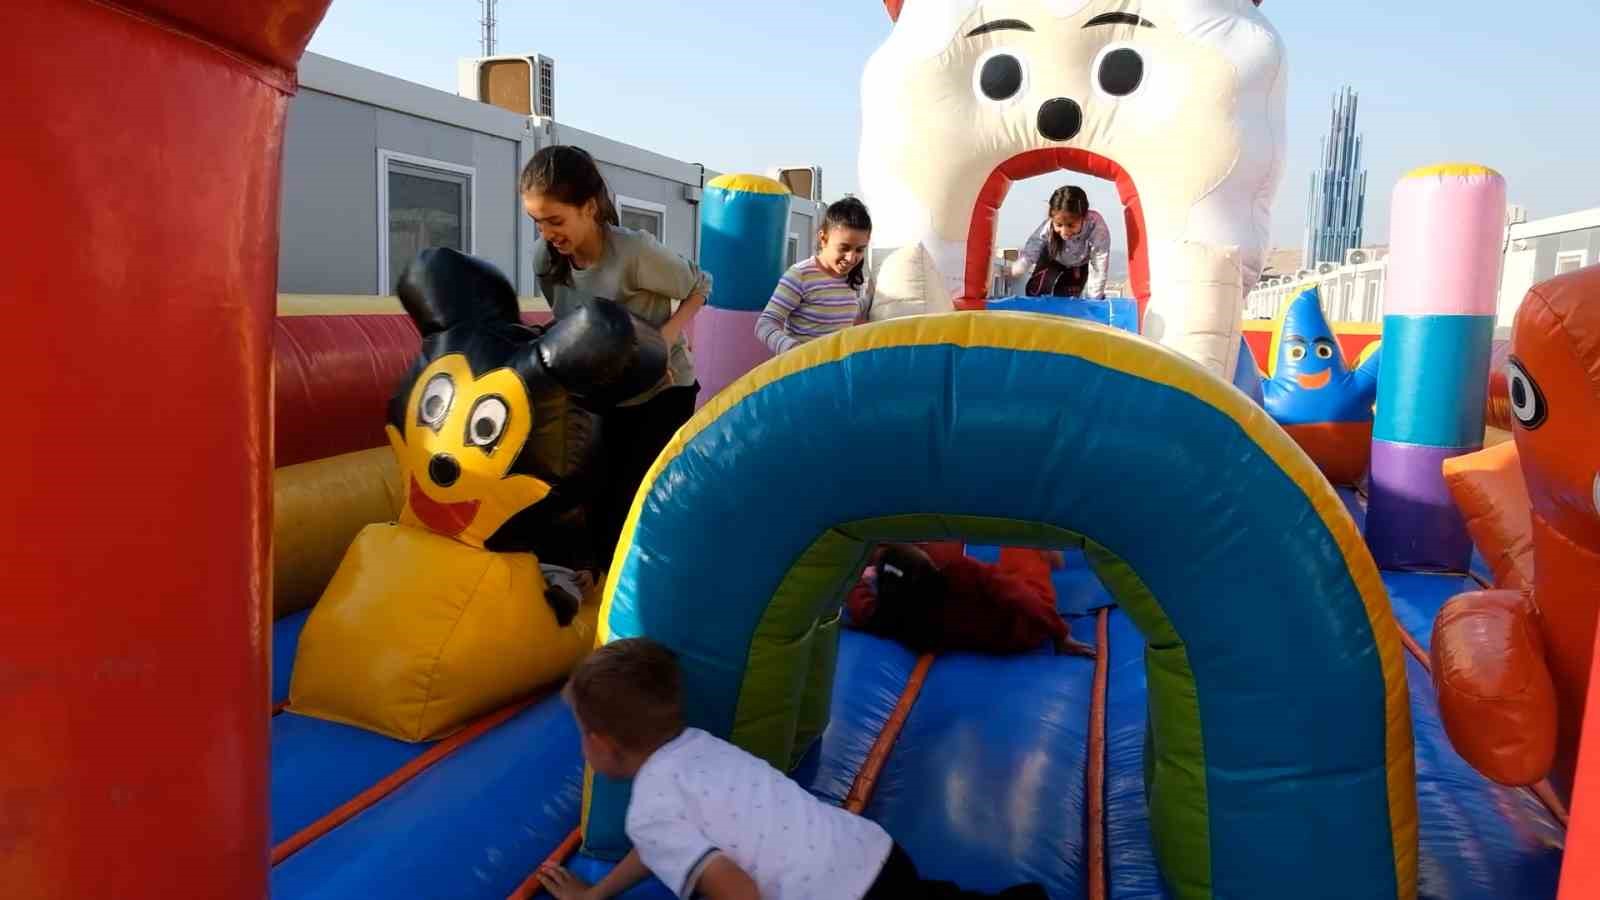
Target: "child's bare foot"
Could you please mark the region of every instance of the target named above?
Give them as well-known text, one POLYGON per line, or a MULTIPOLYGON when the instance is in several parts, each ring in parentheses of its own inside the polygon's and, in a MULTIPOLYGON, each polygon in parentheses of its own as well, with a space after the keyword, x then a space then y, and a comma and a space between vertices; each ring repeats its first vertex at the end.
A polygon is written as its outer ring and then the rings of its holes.
POLYGON ((1069 637, 1055 641, 1055 649, 1057 654, 1073 655, 1091 658, 1097 657, 1097 651, 1093 646, 1069 637))

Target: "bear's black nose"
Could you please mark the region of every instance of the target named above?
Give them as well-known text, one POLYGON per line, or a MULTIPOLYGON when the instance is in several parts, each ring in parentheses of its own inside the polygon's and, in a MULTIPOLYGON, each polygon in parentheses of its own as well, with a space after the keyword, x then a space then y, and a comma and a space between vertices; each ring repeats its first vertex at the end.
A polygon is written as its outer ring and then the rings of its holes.
POLYGON ((1054 98, 1045 102, 1040 108, 1038 115, 1038 130, 1045 138, 1056 141, 1065 141, 1074 137, 1082 128, 1082 112, 1080 107, 1075 101, 1065 98, 1054 98))
POLYGON ((428 466, 430 477, 438 486, 448 488, 456 482, 460 475, 460 465, 449 453, 437 453, 431 459, 428 466))

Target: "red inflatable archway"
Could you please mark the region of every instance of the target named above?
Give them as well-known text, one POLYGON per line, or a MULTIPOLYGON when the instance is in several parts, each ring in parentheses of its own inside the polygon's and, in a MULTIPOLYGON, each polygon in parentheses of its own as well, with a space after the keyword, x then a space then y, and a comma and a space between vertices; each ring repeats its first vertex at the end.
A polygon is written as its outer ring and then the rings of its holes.
POLYGON ((1014 181, 1062 170, 1073 171, 1115 183, 1124 208, 1128 251, 1130 288, 1137 302, 1140 323, 1150 296, 1149 268, 1143 211, 1136 186, 1125 170, 1115 162, 1092 152, 1075 149, 1043 149, 1025 152, 1005 161, 992 172, 981 189, 969 222, 963 278, 964 290, 956 305, 965 309, 984 309, 990 280, 995 228, 999 211, 1014 181))

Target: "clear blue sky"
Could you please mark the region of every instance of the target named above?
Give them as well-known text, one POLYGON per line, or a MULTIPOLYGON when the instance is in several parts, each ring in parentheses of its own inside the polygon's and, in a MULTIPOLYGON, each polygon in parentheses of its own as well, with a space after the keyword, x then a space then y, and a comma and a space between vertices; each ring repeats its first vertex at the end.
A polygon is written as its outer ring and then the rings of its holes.
MULTIPOLYGON (((1508 177, 1511 198, 1539 217, 1600 205, 1600 0, 1546 0, 1524 4, 1471 0, 1266 0, 1264 8, 1284 36, 1290 50, 1289 168, 1274 211, 1274 238, 1279 246, 1299 246, 1308 184, 1332 95, 1346 81, 1361 92, 1360 127, 1367 139, 1369 243, 1386 240, 1388 195, 1396 179, 1411 167, 1451 159, 1494 165, 1508 177)), ((763 171, 777 163, 821 164, 829 196, 856 191, 860 68, 891 27, 880 0, 606 2, 571 0, 500 0, 498 51, 536 51, 555 57, 558 67, 557 118, 571 125, 724 171, 763 171)), ((438 0, 403 4, 388 0, 336 0, 310 47, 317 52, 453 93, 457 58, 477 55, 480 43, 476 0, 438 0)), ((1049 189, 1074 177, 1065 173, 1018 184, 1002 212, 1000 242, 1013 245, 1040 219, 1049 189)), ((1109 184, 1087 182, 1097 207, 1115 211, 1118 203, 1109 184)), ((1121 215, 1107 215, 1118 231, 1121 215)))

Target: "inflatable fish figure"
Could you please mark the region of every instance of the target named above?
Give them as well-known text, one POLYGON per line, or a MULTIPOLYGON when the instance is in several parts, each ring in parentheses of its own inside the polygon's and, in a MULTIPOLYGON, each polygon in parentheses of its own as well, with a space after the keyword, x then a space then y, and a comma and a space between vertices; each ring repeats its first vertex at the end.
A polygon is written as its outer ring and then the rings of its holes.
POLYGON ((1600 456, 1596 453, 1595 430, 1600 418, 1600 266, 1565 275, 1532 288, 1517 313, 1506 370, 1513 434, 1531 508, 1529 518, 1533 556, 1532 589, 1482 591, 1456 596, 1437 616, 1431 649, 1443 723, 1459 754, 1490 779, 1506 784, 1529 786, 1549 776, 1558 797, 1570 798, 1600 610, 1600 456))

